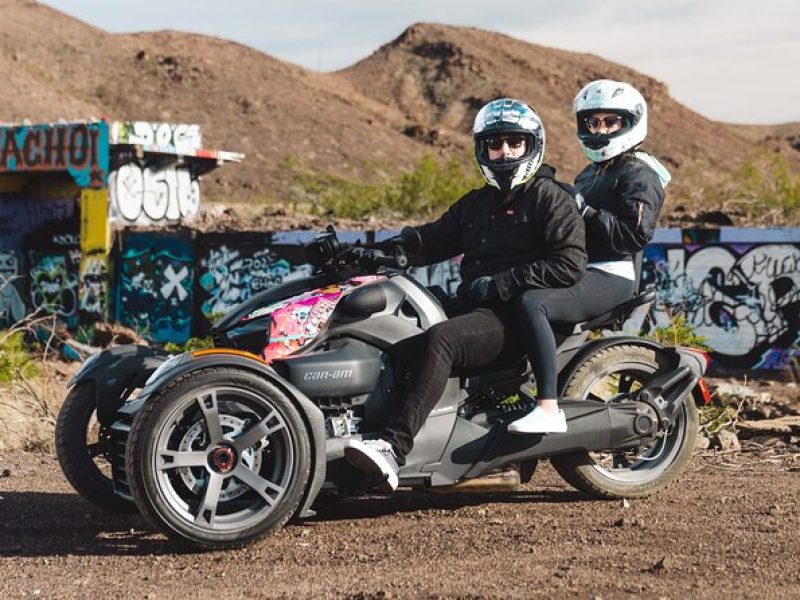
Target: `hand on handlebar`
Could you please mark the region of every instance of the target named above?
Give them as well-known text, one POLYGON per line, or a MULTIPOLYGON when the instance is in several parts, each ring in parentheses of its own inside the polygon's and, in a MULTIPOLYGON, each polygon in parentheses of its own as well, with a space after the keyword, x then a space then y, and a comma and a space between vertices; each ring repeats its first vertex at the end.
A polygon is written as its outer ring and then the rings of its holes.
POLYGON ((391 256, 380 249, 366 248, 357 246, 351 248, 349 251, 350 256, 360 265, 369 269, 376 269, 380 267, 405 268, 408 264, 407 256, 401 251, 395 251, 391 256))

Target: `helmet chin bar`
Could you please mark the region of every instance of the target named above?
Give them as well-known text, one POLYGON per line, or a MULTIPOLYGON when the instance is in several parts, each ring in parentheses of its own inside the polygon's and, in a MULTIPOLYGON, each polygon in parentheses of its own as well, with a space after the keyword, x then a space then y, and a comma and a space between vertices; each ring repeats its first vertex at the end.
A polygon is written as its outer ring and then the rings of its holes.
POLYGON ((538 166, 533 156, 526 161, 521 164, 513 166, 512 168, 495 170, 486 165, 480 165, 480 169, 487 183, 498 190, 506 192, 510 191, 529 180, 532 173, 538 166))
POLYGON ((583 135, 580 139, 584 146, 590 149, 594 150, 598 150, 609 145, 610 139, 609 135, 583 135))

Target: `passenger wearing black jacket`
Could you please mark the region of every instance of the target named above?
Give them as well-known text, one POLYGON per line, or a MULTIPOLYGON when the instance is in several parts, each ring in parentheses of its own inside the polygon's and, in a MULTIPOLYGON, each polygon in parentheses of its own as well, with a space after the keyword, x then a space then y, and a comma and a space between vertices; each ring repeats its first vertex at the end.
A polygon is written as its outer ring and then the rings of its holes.
POLYGON ((530 107, 518 100, 503 98, 490 102, 478 112, 473 130, 476 158, 487 185, 464 195, 437 220, 418 228, 422 241, 421 255, 414 261, 419 265, 436 263, 463 253, 461 268, 462 283, 458 291, 461 307, 456 314, 417 337, 415 365, 402 407, 376 439, 349 442, 344 454, 357 468, 384 476, 383 490, 397 487, 399 466, 413 447, 413 440, 443 392, 454 367, 480 367, 490 364, 507 348, 519 345, 513 303, 518 294, 527 289, 573 286, 583 275, 586 263, 584 226, 573 196, 554 180, 554 169, 542 164, 546 138, 540 119, 530 107))
POLYGON ((670 176, 655 158, 635 149, 645 140, 647 129, 647 105, 642 95, 629 84, 600 79, 585 86, 574 99, 574 110, 578 127, 578 138, 587 157, 592 161, 575 179, 576 203, 585 223, 588 260, 586 275, 575 286, 558 289, 527 290, 516 299, 516 308, 536 383, 537 405, 530 413, 508 425, 509 431, 516 433, 552 433, 567 431, 566 420, 557 403, 557 377, 556 344, 551 324, 560 323, 572 324, 596 317, 630 298, 634 293, 635 276, 633 258, 652 238, 665 195, 663 191, 670 176))

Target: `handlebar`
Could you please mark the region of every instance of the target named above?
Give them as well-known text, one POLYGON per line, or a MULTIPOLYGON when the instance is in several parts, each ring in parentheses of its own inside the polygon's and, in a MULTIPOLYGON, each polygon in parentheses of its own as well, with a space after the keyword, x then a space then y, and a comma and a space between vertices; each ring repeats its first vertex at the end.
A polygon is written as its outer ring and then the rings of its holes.
POLYGON ((353 258, 354 261, 361 266, 368 268, 372 267, 376 268, 381 267, 398 268, 402 269, 408 267, 408 259, 404 252, 400 247, 396 247, 394 253, 390 255, 379 249, 369 248, 358 246, 352 246, 345 250, 345 255, 353 258))
POLYGON ((338 269, 350 267, 358 267, 370 271, 374 271, 385 267, 403 269, 407 267, 409 262, 405 251, 399 243, 392 244, 390 248, 383 244, 381 246, 392 253, 385 252, 384 249, 348 244, 340 242, 333 227, 329 226, 325 233, 320 234, 310 243, 306 247, 306 252, 309 262, 317 267, 324 269, 338 269))

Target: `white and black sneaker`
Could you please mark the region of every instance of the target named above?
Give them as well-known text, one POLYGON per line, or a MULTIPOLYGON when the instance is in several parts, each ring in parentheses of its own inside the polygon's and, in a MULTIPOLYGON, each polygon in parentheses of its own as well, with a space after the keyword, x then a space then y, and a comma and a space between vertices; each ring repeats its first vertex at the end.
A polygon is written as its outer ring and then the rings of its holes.
POLYGON ((344 447, 344 455, 348 462, 359 470, 382 480, 377 489, 388 492, 395 490, 398 485, 398 479, 399 467, 396 456, 390 443, 382 439, 368 440, 361 440, 351 439, 344 447))

